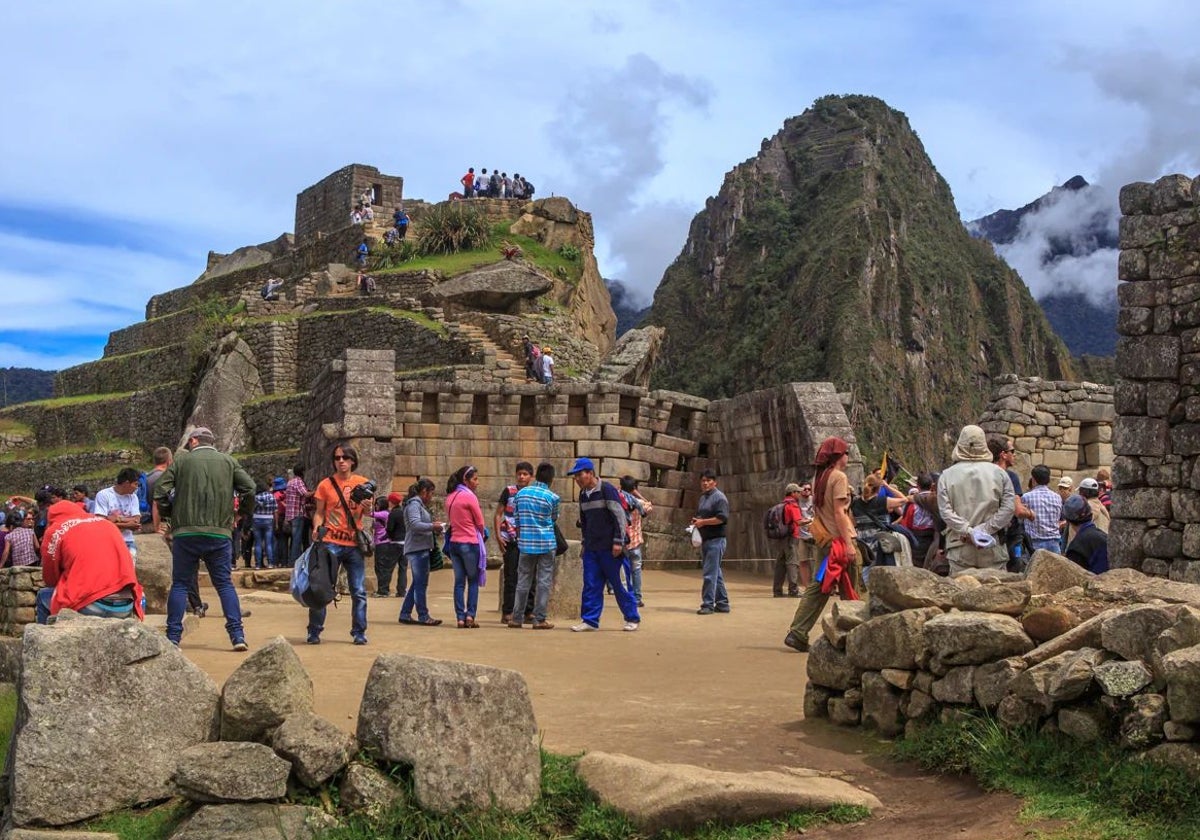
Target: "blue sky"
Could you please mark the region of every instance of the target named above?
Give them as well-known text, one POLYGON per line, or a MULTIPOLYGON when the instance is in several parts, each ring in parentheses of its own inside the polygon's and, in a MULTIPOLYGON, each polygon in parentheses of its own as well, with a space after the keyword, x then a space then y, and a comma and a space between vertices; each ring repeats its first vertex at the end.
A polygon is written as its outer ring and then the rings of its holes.
POLYGON ((362 162, 405 177, 409 197, 443 199, 468 165, 523 172, 543 194, 562 193, 593 214, 602 274, 622 279, 646 299, 683 244, 689 220, 720 187, 724 174, 819 96, 839 92, 877 95, 907 114, 967 219, 1027 202, 1076 173, 1103 185, 1110 197, 1122 183, 1199 170, 1200 62, 1195 45, 1200 11, 1184 2, 892 2, 536 0, 504 3, 467 0, 405 4, 175 2, 156 4, 110 0, 101 4, 7 4, 0 43, 5 130, 0 137, 0 365, 60 368, 99 357, 108 333, 141 319, 149 296, 192 282, 204 269, 206 254, 272 239, 293 227, 294 194, 348 162, 362 162))

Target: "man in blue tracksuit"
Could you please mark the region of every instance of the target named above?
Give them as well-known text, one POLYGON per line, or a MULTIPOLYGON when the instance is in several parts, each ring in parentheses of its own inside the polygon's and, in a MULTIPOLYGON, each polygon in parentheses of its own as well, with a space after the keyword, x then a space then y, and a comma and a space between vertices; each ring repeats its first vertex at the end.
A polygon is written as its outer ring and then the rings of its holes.
POLYGON ((626 516, 617 488, 598 479, 593 462, 587 458, 578 458, 569 472, 580 490, 578 497, 582 538, 583 589, 581 603, 581 623, 571 627, 574 632, 598 631, 603 606, 606 582, 611 586, 625 620, 624 631, 638 631, 640 620, 635 600, 620 580, 626 537, 626 516))

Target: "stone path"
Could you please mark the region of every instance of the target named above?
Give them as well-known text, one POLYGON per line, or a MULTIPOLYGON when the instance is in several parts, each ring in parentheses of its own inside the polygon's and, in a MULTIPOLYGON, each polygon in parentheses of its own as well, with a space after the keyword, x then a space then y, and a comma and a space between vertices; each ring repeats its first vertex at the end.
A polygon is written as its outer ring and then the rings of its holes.
MULTIPOLYGON (((625 753, 649 760, 684 762, 732 772, 799 766, 834 772, 876 794, 886 805, 879 817, 862 827, 846 826, 808 833, 806 837, 885 837, 906 840, 951 836, 965 840, 1008 840, 1026 836, 1030 827, 1015 822, 1020 803, 1011 796, 985 793, 968 781, 933 776, 888 760, 881 741, 802 716, 805 657, 780 645, 797 601, 771 598, 769 579, 735 571, 727 576, 734 611, 728 615, 697 616, 699 572, 691 571, 646 572, 644 622, 638 633, 623 633, 611 598, 599 633, 573 634, 563 625, 550 632, 516 631, 500 626, 494 583, 482 591, 479 630, 410 627, 397 624, 399 599, 369 599, 369 647, 351 646, 348 601, 330 610, 322 645, 304 645, 305 611, 286 595, 246 591, 243 604, 254 611, 245 626, 252 647, 280 633, 292 643, 314 679, 317 711, 352 732, 368 669, 378 652, 394 650, 516 669, 526 676, 546 748, 567 754, 592 749, 625 753)), ((230 651, 219 616, 212 614, 184 639, 183 650, 217 680, 223 680, 243 658, 230 651)), ((450 570, 435 572, 431 582, 431 610, 435 617, 453 620, 450 570)), ((211 590, 204 597, 216 607, 211 590)))

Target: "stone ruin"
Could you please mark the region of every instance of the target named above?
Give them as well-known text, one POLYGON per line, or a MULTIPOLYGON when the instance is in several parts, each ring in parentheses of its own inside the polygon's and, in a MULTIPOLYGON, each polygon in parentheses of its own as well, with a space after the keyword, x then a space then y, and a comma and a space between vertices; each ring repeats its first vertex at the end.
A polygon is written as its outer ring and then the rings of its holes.
POLYGON ((1011 374, 995 378, 992 397, 978 423, 987 432, 1000 434, 1013 439, 1017 472, 1027 480, 1033 466, 1044 464, 1051 469, 1052 485, 1064 475, 1077 479, 1095 475, 1097 468, 1113 466, 1112 429, 1115 418, 1113 387, 1086 382, 1049 381, 1034 377, 1024 378, 1011 374))
MULTIPOLYGON (((137 621, 85 618, 66 610, 55 625, 26 628, 17 659, 18 712, 3 781, 6 831, 70 826, 112 811, 179 797, 188 803, 188 813, 171 840, 250 836, 283 840, 305 840, 353 813, 376 813, 405 800, 435 814, 495 808, 516 813, 531 808, 541 793, 540 739, 528 689, 521 674, 499 668, 389 653, 377 657, 368 676, 353 736, 313 712, 313 683, 291 646, 280 636, 246 658, 220 687, 157 632, 137 621), (337 783, 339 806, 311 807, 318 790, 337 783)), ((687 830, 714 818, 733 823, 846 804, 878 808, 876 798, 842 780, 801 769, 790 773, 724 774, 693 767, 651 764, 622 756, 594 754, 579 772, 598 797, 650 831, 671 827, 687 830), (658 790, 680 792, 665 799, 643 796, 648 778, 658 790)))
POLYGON ((995 716, 1004 726, 1052 729, 1084 742, 1111 741, 1154 758, 1195 767, 1200 754, 1200 586, 1152 578, 1131 569, 1117 569, 1095 576, 1056 553, 1037 551, 1026 576, 992 572, 946 579, 917 568, 876 568, 869 573, 867 600, 835 602, 807 656, 806 718, 827 718, 837 725, 869 727, 890 738, 979 709, 995 716))

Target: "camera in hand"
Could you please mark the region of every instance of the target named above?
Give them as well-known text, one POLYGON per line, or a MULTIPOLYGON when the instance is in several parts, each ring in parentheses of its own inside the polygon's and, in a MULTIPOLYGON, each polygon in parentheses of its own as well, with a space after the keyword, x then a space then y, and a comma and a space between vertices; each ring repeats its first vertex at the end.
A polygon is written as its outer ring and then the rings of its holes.
POLYGON ((355 486, 350 493, 350 500, 356 504, 360 504, 373 498, 376 492, 376 484, 369 480, 361 484, 355 486))

